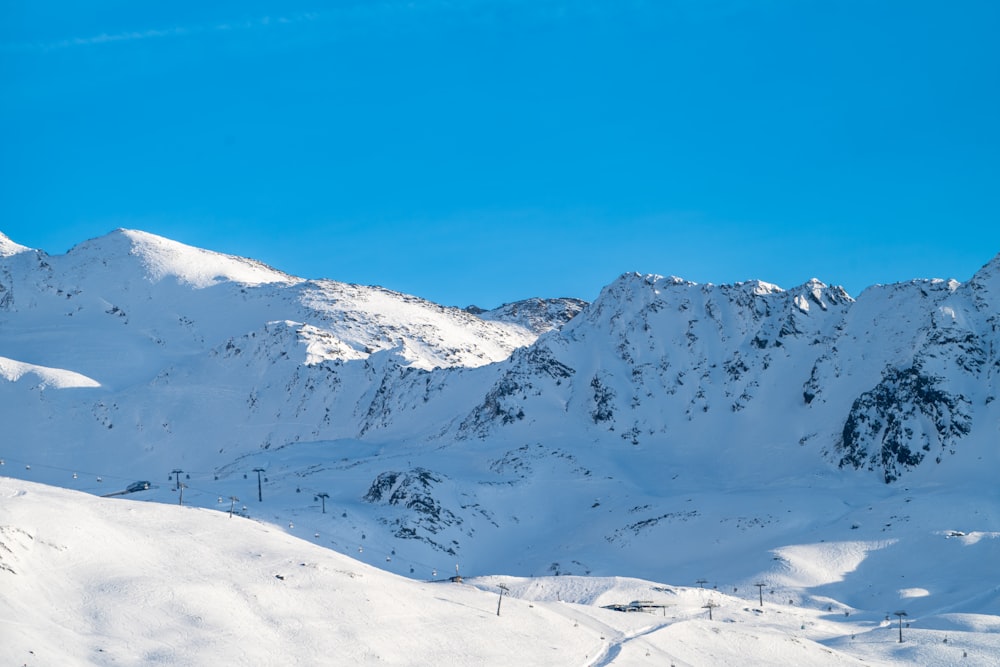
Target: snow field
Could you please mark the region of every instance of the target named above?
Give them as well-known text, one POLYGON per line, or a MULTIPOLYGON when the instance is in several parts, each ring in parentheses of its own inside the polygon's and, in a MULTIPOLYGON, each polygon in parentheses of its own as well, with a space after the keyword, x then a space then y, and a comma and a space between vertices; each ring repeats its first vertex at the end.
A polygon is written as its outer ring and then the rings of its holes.
MULTIPOLYGON (((711 588, 685 587, 617 577, 476 577, 459 583, 405 579, 288 535, 276 527, 211 510, 103 498, 0 477, 0 629, 0 658, 7 664, 48 665, 383 664, 584 665, 839 665, 854 664, 991 665, 1000 655, 1000 616, 965 613, 907 617, 903 644, 898 643, 896 618, 849 608, 827 597, 800 604, 756 600, 757 589, 746 585, 739 596, 711 588), (602 606, 637 601, 658 605, 648 612, 621 613, 602 606), (510 590, 500 602, 500 583, 510 590)), ((827 578, 837 575, 872 545, 834 545, 794 552, 796 560, 827 560, 827 578)))

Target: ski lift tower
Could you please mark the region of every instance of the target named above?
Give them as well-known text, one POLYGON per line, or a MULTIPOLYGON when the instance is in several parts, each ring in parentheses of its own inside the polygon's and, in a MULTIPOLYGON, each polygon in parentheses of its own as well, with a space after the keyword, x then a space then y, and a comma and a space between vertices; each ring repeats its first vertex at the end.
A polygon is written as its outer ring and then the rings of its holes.
POLYGON ((265 473, 265 469, 259 467, 252 470, 257 473, 258 479, 258 498, 259 502, 262 502, 262 496, 261 475, 264 471, 265 473))

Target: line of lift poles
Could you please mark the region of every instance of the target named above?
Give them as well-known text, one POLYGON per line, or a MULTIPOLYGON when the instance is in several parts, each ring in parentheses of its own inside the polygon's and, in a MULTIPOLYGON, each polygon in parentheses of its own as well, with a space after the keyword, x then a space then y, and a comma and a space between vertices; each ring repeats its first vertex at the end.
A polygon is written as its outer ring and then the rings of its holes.
MULTIPOLYGON (((168 480, 175 481, 175 491, 179 491, 179 504, 183 505, 183 489, 188 487, 181 480, 181 474, 185 474, 183 470, 176 468, 171 471, 168 480)), ((258 481, 258 501, 262 503, 262 473, 267 471, 263 468, 253 468, 253 472, 257 473, 258 481)), ((330 494, 323 492, 315 494, 316 498, 322 502, 322 513, 325 513, 325 502, 330 494)), ((235 503, 240 500, 235 496, 230 496, 231 506, 229 513, 231 517, 235 509, 235 503)), ((190 474, 187 474, 185 478, 190 479, 190 474)))

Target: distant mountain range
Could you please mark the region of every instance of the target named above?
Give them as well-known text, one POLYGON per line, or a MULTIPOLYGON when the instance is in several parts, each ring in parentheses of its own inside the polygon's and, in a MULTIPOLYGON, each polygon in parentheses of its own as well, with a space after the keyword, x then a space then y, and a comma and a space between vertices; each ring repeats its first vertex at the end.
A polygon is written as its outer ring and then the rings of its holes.
MULTIPOLYGON (((55 257, 0 236, 0 396, 4 433, 1 473, 104 495, 141 480, 153 484, 129 497, 230 509, 272 522, 387 569, 414 575, 460 567, 514 574, 622 574, 661 580, 743 581, 759 576, 792 576, 775 552, 803 541, 888 541, 908 550, 946 529, 999 530, 997 472, 1000 468, 1000 255, 966 281, 924 280, 870 287, 855 298, 817 280, 786 290, 759 280, 731 285, 694 284, 678 278, 625 273, 589 304, 573 299, 530 299, 491 310, 450 308, 386 289, 295 277, 255 261, 190 247, 140 231, 118 230, 55 257)), ((859 582, 844 595, 876 595, 859 582)))

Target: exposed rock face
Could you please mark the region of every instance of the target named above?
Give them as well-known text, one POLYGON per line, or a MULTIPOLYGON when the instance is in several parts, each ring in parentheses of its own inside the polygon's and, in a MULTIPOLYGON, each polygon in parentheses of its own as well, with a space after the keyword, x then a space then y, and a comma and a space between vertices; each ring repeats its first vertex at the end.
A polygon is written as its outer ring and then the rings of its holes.
POLYGON ((546 299, 535 298, 506 304, 492 310, 485 310, 472 306, 465 310, 485 320, 499 321, 517 324, 539 335, 560 328, 583 310, 587 303, 579 299, 567 298, 546 299))
POLYGON ((839 465, 881 471, 887 483, 895 481, 906 471, 920 464, 927 454, 933 454, 939 464, 944 453, 954 454, 959 439, 970 432, 972 423, 969 401, 962 394, 952 395, 942 388, 944 380, 921 374, 919 369, 912 367, 903 370, 887 369, 877 387, 860 395, 854 402, 846 420, 838 449, 843 452, 839 465))

